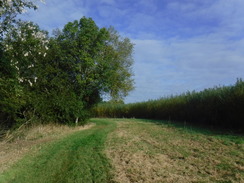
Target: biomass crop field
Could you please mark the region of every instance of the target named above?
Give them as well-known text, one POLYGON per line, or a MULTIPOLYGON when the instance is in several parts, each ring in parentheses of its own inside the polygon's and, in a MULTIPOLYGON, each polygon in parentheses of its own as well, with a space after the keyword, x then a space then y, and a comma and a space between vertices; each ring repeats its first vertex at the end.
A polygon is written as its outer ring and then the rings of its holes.
POLYGON ((107 119, 97 118, 91 119, 92 125, 88 128, 83 130, 75 129, 71 130, 67 133, 58 132, 56 138, 48 138, 55 133, 43 135, 39 131, 39 136, 32 138, 27 138, 24 136, 20 139, 15 139, 9 142, 2 141, 0 145, 0 182, 6 183, 13 182, 23 183, 42 182, 48 183, 73 182, 119 182, 123 183, 130 182, 177 182, 182 183, 187 182, 244 182, 244 135, 225 134, 173 123, 165 121, 160 121, 133 119, 107 119), (18 154, 20 157, 11 162, 3 160, 7 158, 16 157, 18 154), (21 141, 22 147, 17 146, 21 141), (28 147, 29 151, 24 147, 28 147))

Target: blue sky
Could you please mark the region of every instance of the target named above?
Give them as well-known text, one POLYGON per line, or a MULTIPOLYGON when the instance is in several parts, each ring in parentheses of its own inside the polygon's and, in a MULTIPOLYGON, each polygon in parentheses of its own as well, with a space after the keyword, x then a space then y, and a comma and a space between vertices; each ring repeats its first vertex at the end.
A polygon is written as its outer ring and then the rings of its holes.
POLYGON ((194 90, 199 91, 210 87, 234 84, 237 78, 244 78, 244 0, 46 0, 45 4, 39 3, 39 9, 34 12, 31 11, 24 15, 23 18, 38 23, 41 28, 50 32, 56 28, 62 28, 67 22, 79 19, 83 16, 90 17, 96 22, 99 27, 109 27, 111 24, 122 36, 130 38, 135 45, 134 50, 134 60, 135 62, 133 67, 135 83, 135 88, 125 100, 126 103, 144 101, 181 93, 194 90))

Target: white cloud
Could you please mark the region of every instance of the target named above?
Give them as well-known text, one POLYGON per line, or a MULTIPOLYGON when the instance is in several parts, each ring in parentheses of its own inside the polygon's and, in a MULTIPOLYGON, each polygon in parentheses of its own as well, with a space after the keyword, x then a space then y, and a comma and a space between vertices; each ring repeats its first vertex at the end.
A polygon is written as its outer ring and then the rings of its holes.
POLYGON ((99 2, 104 3, 110 5, 115 5, 115 0, 102 0, 99 2))
MULTIPOLYGON (((174 14, 178 14, 179 17, 176 19, 179 21, 185 21, 185 26, 189 26, 189 31, 193 31, 200 30, 201 34, 209 34, 209 30, 212 33, 214 30, 214 33, 219 32, 220 34, 219 36, 225 37, 236 36, 236 34, 241 34, 244 30, 244 10, 243 12, 244 4, 244 0, 218 0, 214 1, 210 0, 206 0, 204 1, 174 1, 170 2, 167 6, 167 13, 173 12, 174 14)), ((170 17, 173 17, 171 13, 170 17)), ((175 22, 178 23, 180 22, 175 22)))
POLYGON ((84 16, 87 12, 87 10, 85 6, 81 3, 77 1, 71 0, 59 1, 61 0, 49 0, 44 4, 40 4, 40 5, 36 12, 31 11, 28 15, 28 13, 20 17, 23 17, 23 19, 27 19, 36 22, 40 25, 40 27, 51 32, 52 32, 53 29, 58 28, 62 28, 67 22, 72 21, 79 19, 84 16))
POLYGON ((103 5, 98 8, 98 12, 100 16, 107 19, 107 21, 110 21, 114 19, 115 18, 121 17, 125 15, 126 15, 126 10, 124 10, 114 7, 106 5, 103 5))
POLYGON ((199 90, 219 85, 227 85, 234 84, 237 78, 244 78, 244 38, 243 34, 244 30, 244 1, 240 0, 235 1, 223 0, 217 1, 206 1, 201 7, 194 3, 200 1, 188 1, 188 4, 181 1, 175 1, 167 6, 168 10, 160 15, 166 17, 166 21, 162 20, 162 26, 167 27, 162 30, 162 34, 167 34, 175 26, 181 30, 176 30, 176 37, 165 37, 157 34, 158 40, 148 40, 143 37, 137 36, 138 40, 135 40, 136 46, 136 53, 135 57, 136 63, 134 68, 136 75, 135 79, 137 84, 136 89, 125 101, 128 102, 138 101, 147 100, 151 98, 158 98, 162 96, 166 96, 172 94, 179 94, 186 91, 199 90), (179 19, 172 18, 173 13, 180 15, 179 19), (197 20, 201 21, 195 26, 191 23, 197 20), (183 33, 190 33, 186 38, 183 33), (170 22, 170 20, 176 20, 176 22, 170 22), (198 30, 198 34, 194 33, 198 30), (201 25, 202 22, 206 25, 201 25))
POLYGON ((150 99, 155 99, 173 94, 180 94, 187 91, 197 90, 198 91, 207 88, 219 85, 225 85, 234 84, 237 78, 244 77, 244 54, 243 50, 244 46, 244 39, 230 42, 226 40, 217 38, 215 39, 202 36, 198 38, 161 40, 133 40, 136 44, 135 49, 135 63, 134 68, 135 74, 136 88, 126 100, 126 102, 143 101, 150 99))

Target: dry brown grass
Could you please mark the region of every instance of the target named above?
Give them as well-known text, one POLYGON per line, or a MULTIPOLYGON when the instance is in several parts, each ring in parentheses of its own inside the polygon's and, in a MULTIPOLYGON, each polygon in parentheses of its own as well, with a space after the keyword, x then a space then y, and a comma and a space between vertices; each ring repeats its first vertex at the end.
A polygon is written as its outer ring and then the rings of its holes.
POLYGON ((115 169, 115 182, 127 183, 132 182, 144 182, 148 183, 155 182, 175 183, 204 182, 244 182, 244 145, 235 143, 227 140, 227 141, 217 137, 199 133, 190 133, 174 127, 169 127, 166 125, 158 125, 151 123, 139 123, 135 121, 122 120, 118 122, 118 128, 109 137, 107 144, 107 156, 110 158, 115 169))
POLYGON ((42 144, 51 142, 58 139, 63 137, 76 131, 83 130, 87 129, 93 126, 95 124, 89 124, 84 126, 74 127, 69 127, 64 125, 48 124, 46 125, 40 125, 34 126, 27 128, 22 128, 17 131, 7 134, 0 142, 0 173, 1 173, 29 152, 33 150, 34 151, 38 150, 41 146, 42 144))

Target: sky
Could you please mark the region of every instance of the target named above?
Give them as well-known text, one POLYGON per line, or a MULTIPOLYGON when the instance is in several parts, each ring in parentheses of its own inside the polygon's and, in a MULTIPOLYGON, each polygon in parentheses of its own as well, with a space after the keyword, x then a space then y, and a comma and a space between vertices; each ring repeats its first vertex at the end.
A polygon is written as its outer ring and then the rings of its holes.
POLYGON ((65 24, 71 21, 78 20, 84 16, 92 18, 100 28, 112 26, 117 30, 122 37, 128 37, 134 44, 134 54, 133 52, 134 63, 133 68, 135 84, 135 88, 125 99, 125 103, 131 103, 157 99, 173 95, 178 95, 188 91, 200 91, 206 88, 211 88, 217 86, 227 86, 235 84, 237 78, 244 78, 244 0, 46 0, 46 3, 38 3, 39 7, 38 11, 30 11, 23 15, 22 19, 33 21, 38 24, 41 28, 51 33, 53 29, 58 28, 62 29, 65 24))

